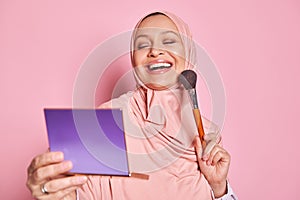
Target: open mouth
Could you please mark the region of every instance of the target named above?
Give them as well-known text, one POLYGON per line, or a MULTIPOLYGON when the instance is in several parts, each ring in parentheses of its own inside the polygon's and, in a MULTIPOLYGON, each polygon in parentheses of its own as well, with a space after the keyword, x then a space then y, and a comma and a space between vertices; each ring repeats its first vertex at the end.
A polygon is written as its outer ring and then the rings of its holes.
POLYGON ((168 63, 155 63, 147 66, 148 68, 148 70, 153 71, 157 70, 168 69, 172 67, 172 64, 168 63))

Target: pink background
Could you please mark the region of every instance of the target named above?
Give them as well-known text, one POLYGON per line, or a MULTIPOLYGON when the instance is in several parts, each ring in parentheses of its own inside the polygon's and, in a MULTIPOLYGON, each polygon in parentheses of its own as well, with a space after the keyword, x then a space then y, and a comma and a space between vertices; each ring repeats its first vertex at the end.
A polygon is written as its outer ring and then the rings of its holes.
POLYGON ((42 108, 47 107, 70 107, 72 103, 72 93, 74 81, 83 61, 94 47, 109 37, 131 29, 140 17, 152 10, 161 9, 173 12, 182 17, 191 27, 195 40, 205 48, 218 67, 224 82, 227 98, 226 107, 227 111, 225 125, 223 131, 224 145, 231 152, 232 158, 230 173, 230 181, 237 195, 243 200, 262 199, 297 199, 300 174, 299 167, 300 160, 298 142, 299 108, 300 36, 300 3, 295 0, 256 0, 240 1, 236 0, 220 1, 142 1, 138 0, 118 1, 83 1, 65 0, 61 1, 51 0, 29 0, 25 1, 3 0, 0 3, 0 89, 1 93, 0 132, 1 179, 0 190, 1 199, 32 199, 25 186, 27 166, 34 155, 44 152, 47 148, 47 140, 42 108))

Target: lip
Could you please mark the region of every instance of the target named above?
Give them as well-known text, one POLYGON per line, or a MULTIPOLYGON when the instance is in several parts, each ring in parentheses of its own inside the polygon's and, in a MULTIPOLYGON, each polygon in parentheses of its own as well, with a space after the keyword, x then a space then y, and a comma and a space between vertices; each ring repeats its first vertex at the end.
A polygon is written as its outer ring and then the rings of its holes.
POLYGON ((151 74, 161 74, 171 70, 172 66, 173 68, 173 63, 167 60, 161 59, 157 60, 154 60, 150 62, 145 65, 146 69, 147 72, 151 74), (170 67, 167 67, 155 69, 154 70, 149 68, 151 67, 150 66, 155 64, 159 64, 162 63, 170 64, 170 67))

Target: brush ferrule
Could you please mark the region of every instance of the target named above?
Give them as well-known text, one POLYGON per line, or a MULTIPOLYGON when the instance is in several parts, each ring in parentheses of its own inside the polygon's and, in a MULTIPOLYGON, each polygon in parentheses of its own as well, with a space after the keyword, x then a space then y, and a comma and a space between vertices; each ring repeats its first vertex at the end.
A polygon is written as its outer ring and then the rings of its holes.
POLYGON ((196 89, 194 88, 190 89, 188 91, 190 98, 193 108, 194 109, 198 109, 198 105, 197 96, 196 89))

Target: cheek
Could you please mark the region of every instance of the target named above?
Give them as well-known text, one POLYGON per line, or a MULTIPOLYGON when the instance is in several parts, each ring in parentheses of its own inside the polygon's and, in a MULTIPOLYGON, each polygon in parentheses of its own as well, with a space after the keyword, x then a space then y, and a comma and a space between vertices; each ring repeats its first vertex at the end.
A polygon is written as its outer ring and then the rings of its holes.
POLYGON ((175 54, 173 52, 173 57, 176 63, 176 67, 175 69, 178 74, 179 74, 184 70, 186 69, 186 62, 184 56, 185 55, 181 55, 175 54))
POLYGON ((143 65, 144 58, 147 57, 147 53, 145 51, 141 50, 137 51, 134 51, 133 56, 133 66, 134 64, 133 68, 134 67, 138 66, 143 65))
POLYGON ((181 58, 184 59, 185 55, 185 51, 183 46, 182 44, 178 44, 178 45, 172 47, 172 49, 170 49, 176 56, 181 58))
POLYGON ((176 61, 176 71, 181 73, 185 68, 186 61, 185 60, 185 52, 183 48, 182 47, 179 47, 175 48, 170 51, 172 55, 172 56, 176 61))
POLYGON ((186 69, 186 65, 185 67, 186 64, 184 59, 180 58, 177 62, 177 66, 176 70, 177 74, 179 74, 186 69))

